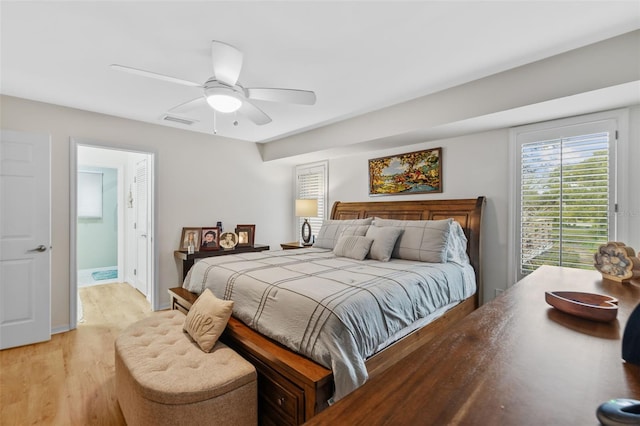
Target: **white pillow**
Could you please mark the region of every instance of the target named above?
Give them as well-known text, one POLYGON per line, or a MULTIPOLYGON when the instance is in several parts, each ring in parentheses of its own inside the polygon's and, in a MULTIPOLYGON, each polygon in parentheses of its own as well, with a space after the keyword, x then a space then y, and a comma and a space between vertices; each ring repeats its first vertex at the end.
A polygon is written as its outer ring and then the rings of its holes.
POLYGON ((358 260, 363 260, 367 255, 373 242, 373 239, 363 236, 341 236, 338 240, 333 251, 336 256, 346 257, 358 260))
POLYGON ((373 242, 369 252, 369 258, 382 261, 389 261, 391 257, 394 248, 399 236, 403 233, 404 229, 399 227, 386 227, 370 226, 367 231, 366 236, 373 239, 373 242))
POLYGON ((467 252, 467 243, 468 241, 461 226, 457 221, 452 221, 450 228, 450 232, 447 247, 447 262, 452 262, 460 264, 469 264, 469 258, 467 252))
POLYGON ((450 224, 454 219, 417 221, 418 220, 399 220, 375 218, 374 225, 379 227, 384 226, 394 226, 404 229, 403 234, 399 237, 392 254, 392 257, 404 259, 435 263, 446 263, 447 259, 447 249, 448 239, 450 232, 450 224))
POLYGON ((365 219, 337 220, 325 220, 323 223, 314 243, 313 247, 332 249, 334 248, 338 239, 342 234, 342 233, 347 227, 355 225, 370 225, 374 218, 367 218, 365 219))

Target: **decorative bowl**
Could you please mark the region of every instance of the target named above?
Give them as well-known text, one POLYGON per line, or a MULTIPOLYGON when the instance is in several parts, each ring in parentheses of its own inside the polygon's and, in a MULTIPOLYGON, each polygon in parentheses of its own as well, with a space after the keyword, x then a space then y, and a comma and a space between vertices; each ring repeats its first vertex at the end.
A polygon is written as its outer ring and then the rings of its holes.
POLYGON ((557 291, 549 292, 545 292, 545 299, 548 304, 561 311, 572 315, 596 321, 605 322, 609 322, 616 319, 618 310, 618 300, 612 297, 604 295, 592 293, 567 291, 557 291))

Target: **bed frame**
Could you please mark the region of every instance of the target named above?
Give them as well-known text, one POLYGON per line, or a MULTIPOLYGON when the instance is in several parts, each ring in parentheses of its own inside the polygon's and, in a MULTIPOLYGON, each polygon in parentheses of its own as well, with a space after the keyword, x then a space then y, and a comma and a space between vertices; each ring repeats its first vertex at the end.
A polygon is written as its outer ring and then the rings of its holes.
MULTIPOLYGON (((305 357, 292 352, 283 346, 253 331, 232 317, 221 339, 254 364, 258 372, 259 416, 262 424, 302 424, 328 406, 326 401, 333 395, 333 377, 331 371, 305 357)), ((332 208, 331 219, 355 219, 373 217, 407 220, 433 220, 453 218, 460 223, 468 240, 468 255, 476 273, 477 289, 475 295, 457 305, 438 319, 415 331, 365 361, 370 378, 377 375, 444 331, 452 324, 479 307, 482 301, 481 242, 481 220, 486 197, 473 199, 392 201, 370 202, 336 202, 332 208)), ((194 301, 197 296, 191 292, 189 297, 194 301)))

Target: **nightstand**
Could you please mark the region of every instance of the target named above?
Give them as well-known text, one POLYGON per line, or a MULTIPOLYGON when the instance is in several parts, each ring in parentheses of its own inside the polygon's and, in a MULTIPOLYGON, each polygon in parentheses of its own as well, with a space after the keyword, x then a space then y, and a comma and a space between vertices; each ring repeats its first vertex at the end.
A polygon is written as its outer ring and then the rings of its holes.
POLYGON ((200 259, 210 257, 235 254, 239 253, 256 252, 264 251, 270 249, 269 245, 256 244, 248 247, 237 247, 231 250, 212 250, 200 251, 190 254, 189 254, 184 250, 178 250, 174 251, 174 257, 177 259, 182 261, 182 279, 184 280, 189 270, 194 264, 196 259, 200 259))
POLYGON ((282 243, 280 245, 283 250, 295 249, 302 248, 307 248, 312 247, 312 244, 305 245, 297 241, 294 242, 282 243))

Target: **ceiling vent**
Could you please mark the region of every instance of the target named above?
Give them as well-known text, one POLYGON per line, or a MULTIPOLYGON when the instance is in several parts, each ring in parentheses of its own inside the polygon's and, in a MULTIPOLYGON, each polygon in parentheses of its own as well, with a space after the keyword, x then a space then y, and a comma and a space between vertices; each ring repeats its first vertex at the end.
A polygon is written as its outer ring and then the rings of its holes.
POLYGON ((190 125, 194 124, 197 120, 194 120, 175 116, 169 115, 164 115, 162 120, 178 123, 185 125, 190 125))

